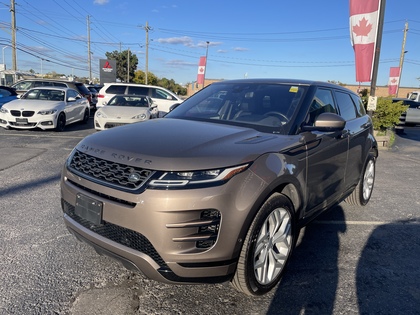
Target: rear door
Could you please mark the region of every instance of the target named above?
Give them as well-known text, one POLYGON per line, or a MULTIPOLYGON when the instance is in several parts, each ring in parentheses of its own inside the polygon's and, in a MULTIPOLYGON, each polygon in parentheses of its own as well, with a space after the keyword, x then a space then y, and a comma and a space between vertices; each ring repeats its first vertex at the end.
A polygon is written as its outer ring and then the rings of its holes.
POLYGON ((346 125, 345 127, 349 142, 349 148, 348 153, 349 157, 345 174, 346 189, 349 189, 357 184, 359 180, 367 153, 366 150, 366 140, 370 131, 372 124, 369 118, 366 114, 362 103, 361 102, 360 98, 345 91, 336 90, 335 95, 340 114, 346 121, 346 125))

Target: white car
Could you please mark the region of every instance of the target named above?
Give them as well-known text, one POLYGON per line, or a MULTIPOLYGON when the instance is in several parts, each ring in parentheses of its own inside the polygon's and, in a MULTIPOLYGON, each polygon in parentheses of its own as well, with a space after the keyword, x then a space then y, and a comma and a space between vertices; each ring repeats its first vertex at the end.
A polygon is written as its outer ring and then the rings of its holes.
POLYGON ((133 83, 105 83, 103 87, 99 90, 97 108, 102 107, 107 104, 112 97, 118 94, 129 94, 142 95, 149 96, 153 101, 155 105, 157 105, 159 113, 159 117, 161 117, 170 111, 170 107, 175 104, 178 104, 184 101, 172 92, 162 87, 157 86, 145 85, 133 83))
POLYGON ((90 115, 90 108, 89 101, 74 89, 68 88, 59 88, 50 87, 46 88, 33 88, 29 90, 18 99, 5 104, 0 110, 0 126, 6 129, 12 128, 21 129, 28 129, 39 128, 44 130, 49 129, 54 129, 57 131, 63 131, 66 125, 77 122, 87 123, 90 115))
POLYGON ((139 122, 158 117, 158 110, 152 99, 150 97, 143 95, 115 95, 104 107, 99 108, 95 114, 94 120, 95 130, 102 130, 111 128, 132 123, 139 122))

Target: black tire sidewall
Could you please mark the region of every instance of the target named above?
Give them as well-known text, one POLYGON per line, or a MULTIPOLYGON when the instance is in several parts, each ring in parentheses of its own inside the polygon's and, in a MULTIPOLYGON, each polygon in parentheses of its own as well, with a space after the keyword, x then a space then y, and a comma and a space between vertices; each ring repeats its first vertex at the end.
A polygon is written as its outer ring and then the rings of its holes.
POLYGON ((66 123, 65 115, 62 113, 60 113, 57 119, 57 124, 56 131, 60 132, 64 130, 66 123))

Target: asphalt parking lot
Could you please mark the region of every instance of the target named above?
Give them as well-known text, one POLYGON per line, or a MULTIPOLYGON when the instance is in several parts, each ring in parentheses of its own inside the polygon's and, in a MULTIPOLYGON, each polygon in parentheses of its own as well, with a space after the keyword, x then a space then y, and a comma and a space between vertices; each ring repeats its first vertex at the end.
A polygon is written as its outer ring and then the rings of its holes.
POLYGON ((360 208, 343 203, 332 209, 302 230, 298 244, 283 280, 276 290, 263 297, 252 298, 239 294, 227 284, 179 286, 162 284, 146 279, 141 275, 126 270, 113 260, 97 255, 92 248, 75 240, 64 227, 60 205, 59 182, 61 170, 67 156, 79 140, 94 132, 92 118, 89 124, 69 126, 64 132, 7 130, 0 129, 0 314, 225 314, 418 314, 420 307, 420 203, 419 179, 420 175, 420 127, 405 128, 405 134, 399 135, 391 149, 381 149, 377 165, 376 183, 371 201, 366 207, 360 208))

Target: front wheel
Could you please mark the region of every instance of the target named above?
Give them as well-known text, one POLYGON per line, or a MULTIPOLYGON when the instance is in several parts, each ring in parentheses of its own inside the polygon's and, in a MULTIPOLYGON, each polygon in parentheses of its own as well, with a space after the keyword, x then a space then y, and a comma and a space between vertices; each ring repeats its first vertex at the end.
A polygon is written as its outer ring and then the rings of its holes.
POLYGON ((57 124, 55 129, 57 132, 61 132, 65 130, 64 129, 66 124, 66 118, 64 113, 60 113, 57 119, 57 124))
POLYGON ((281 194, 277 193, 271 196, 262 206, 254 219, 248 232, 239 258, 236 272, 231 283, 237 290, 249 295, 261 295, 266 293, 272 289, 280 280, 296 242, 296 230, 294 224, 294 216, 293 205, 287 197, 281 194))
POLYGON ((375 166, 376 158, 370 153, 364 167, 362 176, 352 194, 348 196, 345 200, 345 202, 353 205, 364 206, 369 202, 373 189, 375 178, 375 166))

